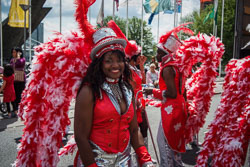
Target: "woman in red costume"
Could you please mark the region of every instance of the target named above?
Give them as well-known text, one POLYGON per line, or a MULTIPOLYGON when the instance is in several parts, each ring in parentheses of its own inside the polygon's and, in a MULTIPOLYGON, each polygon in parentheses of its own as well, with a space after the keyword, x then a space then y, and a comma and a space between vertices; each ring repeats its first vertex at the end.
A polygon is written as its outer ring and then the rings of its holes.
POLYGON ((130 83, 132 86, 134 91, 134 95, 136 99, 136 107, 137 121, 140 128, 140 130, 144 139, 144 143, 146 146, 147 148, 148 142, 147 133, 148 127, 146 119, 145 110, 145 105, 142 92, 142 84, 146 84, 146 78, 144 69, 144 65, 146 61, 147 58, 145 56, 141 56, 141 47, 137 45, 134 41, 128 41, 130 45, 135 46, 132 48, 137 48, 136 51, 137 52, 126 52, 126 51, 130 50, 128 48, 125 50, 127 56, 130 57, 129 62, 129 67, 131 71, 132 75, 132 79, 130 82, 130 83), (139 66, 139 69, 136 67, 139 66))
POLYGON ((129 68, 125 62, 125 56, 124 49, 126 45, 126 40, 117 37, 113 30, 109 28, 101 28, 94 33, 93 38, 95 45, 90 54, 92 61, 88 68, 80 88, 76 99, 74 127, 75 131, 75 138, 79 152, 80 158, 75 160, 80 167, 81 161, 84 166, 131 166, 131 158, 130 154, 132 146, 137 154, 140 166, 153 166, 150 155, 148 153, 143 141, 141 134, 138 130, 136 113, 134 111, 134 97, 131 85, 129 84, 130 76, 131 76, 129 68))

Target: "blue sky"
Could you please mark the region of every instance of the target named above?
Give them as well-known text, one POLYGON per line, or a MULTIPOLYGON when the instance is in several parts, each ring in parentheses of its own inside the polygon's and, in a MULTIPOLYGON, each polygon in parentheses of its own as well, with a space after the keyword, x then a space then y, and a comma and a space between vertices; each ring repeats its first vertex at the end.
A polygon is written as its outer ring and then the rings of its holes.
MULTIPOLYGON (((43 21, 44 25, 44 41, 46 42, 52 35, 55 31, 59 31, 59 4, 60 0, 47 0, 44 7, 52 7, 52 9, 43 21)), ((73 30, 77 30, 78 26, 75 20, 74 16, 75 8, 74 4, 74 0, 62 0, 62 32, 73 30)), ((172 29, 174 26, 174 15, 166 14, 160 14, 160 25, 159 34, 161 35, 167 31, 172 29)), ((183 0, 183 11, 182 16, 185 16, 195 10, 199 10, 200 6, 200 0, 183 0)), ((129 0, 129 18, 135 16, 141 18, 141 0, 129 0)), ((101 4, 101 0, 97 0, 91 7, 91 22, 94 26, 96 24, 96 20, 101 4)), ((2 0, 2 17, 3 21, 8 15, 11 0, 2 0)), ((113 0, 105 0, 104 14, 105 16, 112 15, 113 11, 112 4, 113 6, 113 0)), ((115 14, 120 17, 126 18, 126 6, 122 5, 125 0, 120 0, 120 4, 119 11, 115 14)), ((152 31, 156 41, 157 31, 157 17, 156 15, 151 25, 152 31)), ((148 21, 149 14, 144 14, 143 20, 148 21)))

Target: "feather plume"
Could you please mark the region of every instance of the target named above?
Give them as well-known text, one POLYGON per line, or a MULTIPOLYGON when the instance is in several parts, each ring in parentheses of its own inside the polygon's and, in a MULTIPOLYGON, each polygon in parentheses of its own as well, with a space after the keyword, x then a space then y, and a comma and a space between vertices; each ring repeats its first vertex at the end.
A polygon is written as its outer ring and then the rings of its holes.
POLYGON ((124 34, 118 26, 112 19, 110 22, 109 20, 108 26, 113 29, 117 36, 117 37, 125 39, 127 42, 126 48, 125 49, 125 53, 128 58, 130 58, 135 55, 139 54, 141 51, 141 47, 137 45, 135 41, 133 40, 128 41, 128 40, 124 34))
POLYGON ((88 8, 97 0, 75 0, 76 9, 75 16, 77 23, 78 21, 79 27, 82 33, 85 37, 86 44, 91 44, 89 45, 93 46, 93 42, 92 38, 93 34, 95 31, 94 27, 90 24, 87 18, 87 16, 88 8))
POLYGON ((176 27, 170 31, 169 30, 166 34, 161 36, 159 42, 159 43, 163 43, 164 44, 172 33, 173 33, 176 38, 179 39, 177 33, 181 31, 182 31, 187 34, 193 35, 194 34, 193 31, 186 27, 185 26, 189 24, 193 24, 190 22, 182 24, 180 26, 176 27))

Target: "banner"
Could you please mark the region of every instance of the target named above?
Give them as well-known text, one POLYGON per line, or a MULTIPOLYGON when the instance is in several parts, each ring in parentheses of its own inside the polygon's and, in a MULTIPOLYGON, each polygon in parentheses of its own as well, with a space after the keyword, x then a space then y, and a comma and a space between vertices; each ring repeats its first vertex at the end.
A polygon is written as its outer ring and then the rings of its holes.
MULTIPOLYGON (((20 4, 23 4, 28 5, 29 4, 29 0, 12 0, 11 3, 11 5, 9 13, 9 20, 8 25, 12 27, 24 27, 24 11, 20 6, 20 4)), ((27 9, 26 14, 26 26, 28 29, 29 25, 29 12, 27 9)))
POLYGON ((217 15, 218 11, 217 13, 218 5, 218 0, 215 0, 214 5, 214 6, 211 10, 207 15, 203 21, 203 24, 205 24, 207 20, 212 19, 214 19, 216 26, 217 24, 217 15))
POLYGON ((171 5, 170 10, 164 10, 164 14, 173 14, 174 12, 174 5, 175 1, 176 1, 176 5, 177 7, 176 11, 177 13, 181 13, 182 9, 182 0, 176 0, 172 0, 172 4, 171 2, 172 6, 171 5))
POLYGON ((98 24, 102 27, 104 23, 103 24, 104 20, 104 0, 102 0, 101 7, 98 14, 97 19, 97 24, 98 24))

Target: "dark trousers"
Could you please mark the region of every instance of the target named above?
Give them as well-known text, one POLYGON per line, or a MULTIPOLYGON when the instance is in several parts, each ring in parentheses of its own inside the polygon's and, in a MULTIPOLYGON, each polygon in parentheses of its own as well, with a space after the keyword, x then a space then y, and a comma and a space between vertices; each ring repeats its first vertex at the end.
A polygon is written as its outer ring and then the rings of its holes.
POLYGON ((21 95, 25 87, 25 82, 20 82, 16 81, 14 82, 14 86, 16 97, 16 98, 14 102, 15 104, 16 110, 18 110, 18 107, 21 100, 21 95))
POLYGON ((11 113, 10 104, 11 103, 13 108, 13 111, 17 110, 15 102, 10 102, 6 102, 7 112, 10 113, 11 113))

